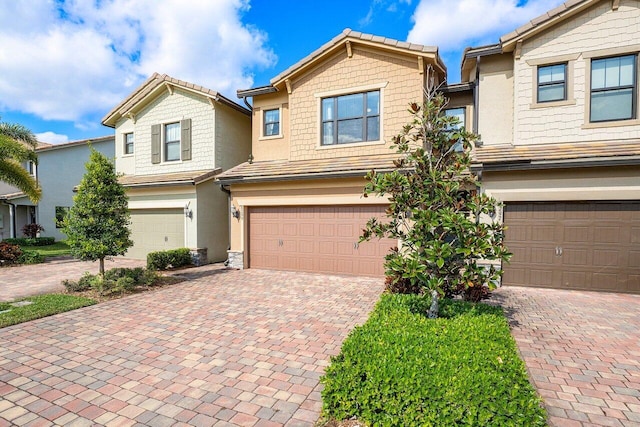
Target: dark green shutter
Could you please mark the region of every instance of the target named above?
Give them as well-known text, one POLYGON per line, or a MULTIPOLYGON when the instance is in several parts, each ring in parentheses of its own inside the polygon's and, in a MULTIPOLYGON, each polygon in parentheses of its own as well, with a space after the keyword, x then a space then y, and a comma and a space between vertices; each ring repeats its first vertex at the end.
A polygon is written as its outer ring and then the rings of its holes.
POLYGON ((191 119, 185 119, 180 122, 181 128, 181 160, 191 160, 192 156, 191 145, 191 119))
POLYGON ((161 127, 160 123, 155 125, 152 125, 151 130, 151 158, 152 164, 157 164, 161 162, 161 127))

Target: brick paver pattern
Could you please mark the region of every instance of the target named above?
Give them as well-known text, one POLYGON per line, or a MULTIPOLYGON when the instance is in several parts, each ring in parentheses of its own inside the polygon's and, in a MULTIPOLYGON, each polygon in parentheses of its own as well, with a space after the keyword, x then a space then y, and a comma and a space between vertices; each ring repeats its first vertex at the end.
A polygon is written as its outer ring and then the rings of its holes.
POLYGON ((338 353, 343 340, 354 325, 365 321, 383 289, 382 280, 258 270, 235 271, 208 265, 191 271, 189 281, 141 294, 6 328, 0 330, 0 425, 96 425, 119 426, 139 425, 158 426, 196 425, 277 426, 312 426, 317 419, 321 408, 319 379, 331 356, 338 353))
POLYGON ((549 425, 566 427, 581 426, 640 426, 640 295, 631 295, 528 288, 509 287, 497 290, 492 298, 502 304, 509 318, 513 334, 533 382, 544 400, 549 416, 549 425))
MULTIPOLYGON (((64 292, 63 280, 68 279, 77 280, 86 272, 97 274, 99 270, 99 262, 82 262, 68 257, 51 260, 41 264, 19 266, 15 267, 5 267, 0 270, 0 301, 9 301, 23 297, 47 293, 64 292)), ((112 260, 105 260, 105 269, 110 269, 116 267, 137 267, 146 265, 145 261, 117 257, 112 260)))

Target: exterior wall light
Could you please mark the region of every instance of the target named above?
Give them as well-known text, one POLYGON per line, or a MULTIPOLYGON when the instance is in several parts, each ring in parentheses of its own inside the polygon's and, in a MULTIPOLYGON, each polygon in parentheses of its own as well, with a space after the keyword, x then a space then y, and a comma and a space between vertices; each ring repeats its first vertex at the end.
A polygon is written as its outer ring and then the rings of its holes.
POLYGON ((230 209, 231 216, 234 218, 239 219, 240 215, 240 211, 237 209, 235 205, 232 205, 230 209))

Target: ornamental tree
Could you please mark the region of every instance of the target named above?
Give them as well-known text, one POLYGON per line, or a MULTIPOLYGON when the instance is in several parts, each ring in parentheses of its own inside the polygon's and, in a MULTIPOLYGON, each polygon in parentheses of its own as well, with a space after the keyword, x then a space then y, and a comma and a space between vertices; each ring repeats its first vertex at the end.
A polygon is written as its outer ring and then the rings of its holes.
POLYGON ((393 248, 385 258, 386 286, 391 292, 428 293, 433 297, 429 317, 438 317, 438 298, 460 294, 467 299, 479 300, 486 289, 492 289, 503 272, 493 261, 508 261, 510 255, 503 243, 504 227, 494 219, 498 206, 496 200, 479 191, 476 177, 470 171, 472 143, 478 138, 460 126, 457 118, 445 116, 444 111, 448 101, 438 90, 430 77, 423 105, 411 102, 408 111, 412 119, 391 141, 399 157, 394 162, 394 170, 386 173, 368 172, 364 195, 387 196, 390 202, 384 219, 371 218, 367 223, 360 240, 368 240, 374 237, 400 239, 400 248, 393 248))
POLYGON ((133 245, 130 235, 130 214, 128 208, 128 199, 124 188, 118 181, 113 163, 105 156, 91 147, 90 159, 86 165, 86 172, 79 185, 77 194, 74 198, 74 203, 63 222, 63 231, 67 236, 67 242, 71 249, 73 256, 81 260, 100 261, 99 272, 104 277, 104 259, 111 256, 124 255, 129 247, 133 245))
POLYGON ((36 181, 23 166, 23 163, 28 162, 38 163, 38 159, 35 151, 37 144, 37 140, 33 133, 27 128, 21 125, 3 122, 0 122, 0 181, 5 182, 15 187, 26 194, 32 202, 38 202, 41 196, 41 189, 36 181))

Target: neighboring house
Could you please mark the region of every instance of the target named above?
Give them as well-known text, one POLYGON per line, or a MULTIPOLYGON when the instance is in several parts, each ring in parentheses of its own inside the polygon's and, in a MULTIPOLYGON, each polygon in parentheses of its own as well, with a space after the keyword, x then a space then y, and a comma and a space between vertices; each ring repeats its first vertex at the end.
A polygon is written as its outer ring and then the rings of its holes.
POLYGON ((64 218, 69 208, 73 205, 74 189, 80 182, 86 171, 86 165, 90 156, 90 146, 113 161, 115 154, 113 135, 102 137, 40 147, 36 150, 38 155, 38 180, 42 190, 42 195, 35 210, 36 214, 36 222, 45 227, 40 236, 54 237, 57 241, 67 238, 61 231, 60 221, 64 218))
MULTIPOLYGON (((22 191, 14 187, 3 182, 0 182, 0 240, 8 238, 22 237, 22 229, 24 225, 37 222, 36 206, 22 191)), ((29 161, 23 165, 35 179, 39 180, 39 167, 34 163, 29 161)), ((49 147, 52 144, 39 143, 36 149, 49 147)))
POLYGON ((371 169, 390 171, 395 154, 390 148, 392 139, 411 118, 407 111, 409 103, 423 100, 427 67, 434 68, 436 81, 444 79, 445 69, 436 48, 402 42, 347 30, 274 78, 268 86, 238 91, 240 98, 253 97, 252 160, 220 175, 218 181, 232 192, 232 207, 230 265, 234 267, 268 268, 344 274, 382 275, 384 256, 398 242, 385 239, 358 244, 363 225, 370 217, 384 215, 387 199, 373 197, 363 198, 364 176, 371 169))
POLYGON ((506 244, 514 254, 510 264, 506 265, 502 284, 640 293, 640 130, 639 103, 640 3, 636 0, 575 0, 566 3, 502 37, 497 45, 467 49, 462 64, 462 83, 448 87, 452 102, 467 106, 467 125, 482 136, 476 149, 474 169, 480 174, 483 190, 504 203, 502 218, 507 227, 506 244))
POLYGON ((154 74, 103 118, 103 124, 115 129, 116 171, 124 175, 120 180, 128 190, 133 246, 125 256, 144 259, 149 252, 183 247, 187 247, 198 253, 201 262, 223 261, 227 258, 229 218, 228 196, 213 181, 219 173, 247 160, 250 153, 251 136, 250 111, 212 90, 164 75, 154 74))

